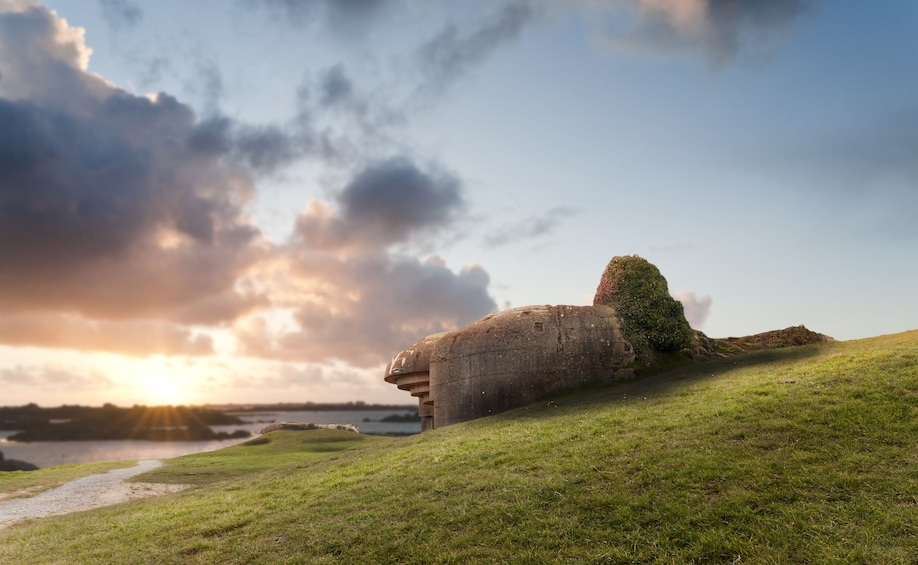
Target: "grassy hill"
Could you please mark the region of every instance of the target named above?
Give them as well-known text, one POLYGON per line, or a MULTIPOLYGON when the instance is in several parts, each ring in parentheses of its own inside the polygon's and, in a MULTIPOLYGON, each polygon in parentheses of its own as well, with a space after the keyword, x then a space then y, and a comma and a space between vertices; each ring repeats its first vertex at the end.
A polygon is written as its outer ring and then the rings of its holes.
POLYGON ((189 483, 195 486, 181 493, 88 512, 37 520, 0 532, 0 563, 823 563, 910 563, 918 559, 918 331, 864 340, 768 351, 703 363, 634 382, 581 391, 515 411, 406 438, 380 438, 337 432, 276 432, 219 452, 177 458, 138 480, 189 483))

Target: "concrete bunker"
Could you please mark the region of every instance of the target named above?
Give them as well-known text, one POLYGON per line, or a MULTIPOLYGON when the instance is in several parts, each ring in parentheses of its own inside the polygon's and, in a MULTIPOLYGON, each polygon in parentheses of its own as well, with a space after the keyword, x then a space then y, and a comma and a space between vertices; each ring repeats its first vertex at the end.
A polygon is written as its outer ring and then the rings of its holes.
POLYGON ((385 380, 417 397, 423 431, 498 413, 591 383, 633 377, 632 365, 651 366, 656 355, 691 349, 697 338, 685 319, 681 304, 669 294, 667 282, 655 266, 637 255, 614 257, 603 272, 592 306, 529 306, 511 309, 486 316, 462 328, 429 336, 396 355, 386 368, 385 380))
POLYGON ((528 306, 490 314, 462 328, 428 336, 394 357, 387 367, 384 379, 418 398, 423 431, 502 412, 590 383, 634 377, 633 367, 648 369, 676 355, 691 360, 703 360, 745 353, 752 350, 834 341, 831 337, 812 332, 801 326, 739 338, 712 339, 689 326, 681 304, 670 295, 667 282, 655 266, 637 255, 613 257, 602 274, 592 306, 528 306))
POLYGON ((614 309, 608 306, 545 306, 520 307, 489 315, 459 329, 426 337, 395 356, 386 368, 385 380, 417 397, 423 431, 502 412, 585 384, 630 376, 631 372, 621 369, 635 359, 630 343, 625 340, 620 321, 614 309))

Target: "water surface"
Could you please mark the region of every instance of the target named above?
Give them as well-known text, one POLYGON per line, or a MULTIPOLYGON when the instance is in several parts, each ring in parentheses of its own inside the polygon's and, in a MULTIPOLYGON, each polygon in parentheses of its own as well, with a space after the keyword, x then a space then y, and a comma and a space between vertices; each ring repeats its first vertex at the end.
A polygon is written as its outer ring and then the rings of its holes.
MULTIPOLYGON (((25 461, 43 468, 58 465, 106 461, 132 460, 169 458, 221 449, 246 441, 252 438, 183 442, 161 442, 138 440, 76 441, 19 443, 6 440, 16 431, 0 431, 0 450, 6 458, 25 461)), ((213 430, 230 432, 240 429, 249 430, 255 437, 267 423, 287 421, 357 425, 361 433, 402 435, 420 433, 420 422, 398 423, 379 422, 383 417, 400 412, 389 410, 355 410, 351 411, 320 411, 232 413, 246 422, 240 425, 212 426, 213 430), (378 421, 363 422, 367 418, 378 421)))

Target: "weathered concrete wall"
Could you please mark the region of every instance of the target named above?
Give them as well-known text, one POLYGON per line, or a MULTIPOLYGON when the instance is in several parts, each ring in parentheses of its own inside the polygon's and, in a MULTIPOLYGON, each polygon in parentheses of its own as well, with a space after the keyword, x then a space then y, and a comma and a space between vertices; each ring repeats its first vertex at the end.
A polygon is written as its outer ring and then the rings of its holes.
POLYGON ((632 371, 620 370, 634 360, 633 347, 624 339, 619 318, 612 307, 600 306, 530 306, 508 310, 487 316, 460 329, 427 337, 396 355, 386 368, 385 380, 418 398, 423 431, 506 411, 585 384, 631 376, 632 371))
POLYGON ((615 311, 608 306, 529 306, 504 311, 485 317, 462 328, 442 335, 434 346, 430 359, 430 395, 434 410, 434 427, 440 427, 497 413, 528 404, 545 397, 590 383, 615 379, 615 372, 635 359, 631 347, 624 338, 615 311))
POLYGON ((429 375, 430 357, 434 347, 445 332, 426 337, 410 347, 396 355, 388 365, 385 374, 385 381, 394 384, 400 389, 409 391, 411 395, 418 398, 422 432, 433 428, 434 413, 430 396, 429 375))

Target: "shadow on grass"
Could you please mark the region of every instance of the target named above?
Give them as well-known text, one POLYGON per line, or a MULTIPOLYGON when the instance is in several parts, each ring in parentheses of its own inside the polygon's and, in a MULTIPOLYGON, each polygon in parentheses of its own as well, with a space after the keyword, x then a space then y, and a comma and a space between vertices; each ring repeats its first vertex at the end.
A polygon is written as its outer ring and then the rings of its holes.
POLYGON ((773 364, 777 366, 797 362, 817 356, 827 350, 833 344, 816 344, 751 352, 727 358, 697 362, 678 368, 631 380, 607 383, 598 383, 541 399, 532 405, 512 410, 495 416, 511 419, 547 416, 555 413, 551 408, 578 406, 585 408, 596 405, 605 404, 624 395, 632 396, 651 397, 665 394, 674 387, 683 385, 687 382, 697 382, 717 377, 726 372, 773 364))

